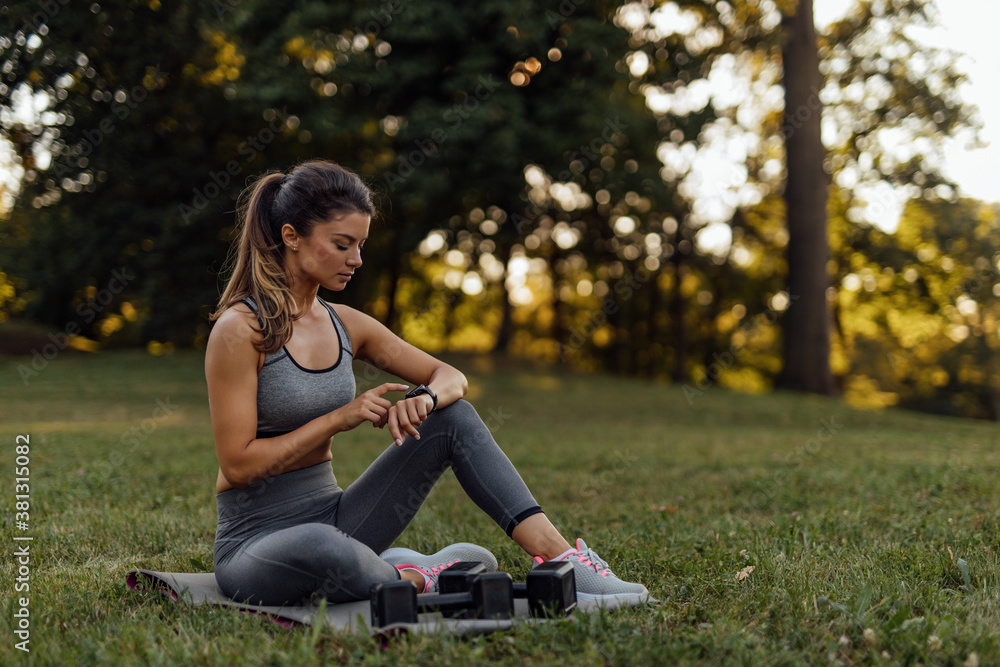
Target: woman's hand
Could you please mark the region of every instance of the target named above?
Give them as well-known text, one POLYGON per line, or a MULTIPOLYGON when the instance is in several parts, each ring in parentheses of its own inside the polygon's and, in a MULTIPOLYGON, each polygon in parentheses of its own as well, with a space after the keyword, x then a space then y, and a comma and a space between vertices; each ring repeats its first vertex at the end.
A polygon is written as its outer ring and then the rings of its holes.
POLYGON ((420 394, 412 398, 400 400, 389 409, 387 421, 394 445, 400 446, 407 433, 419 441, 420 437, 417 427, 425 421, 435 405, 433 399, 425 394, 420 394))
POLYGON ((375 427, 382 428, 387 422, 390 417, 390 412, 394 407, 388 399, 383 398, 383 394, 392 391, 404 391, 408 389, 407 385, 396 383, 385 383, 363 393, 349 403, 334 411, 342 431, 351 430, 366 421, 371 421, 375 427))

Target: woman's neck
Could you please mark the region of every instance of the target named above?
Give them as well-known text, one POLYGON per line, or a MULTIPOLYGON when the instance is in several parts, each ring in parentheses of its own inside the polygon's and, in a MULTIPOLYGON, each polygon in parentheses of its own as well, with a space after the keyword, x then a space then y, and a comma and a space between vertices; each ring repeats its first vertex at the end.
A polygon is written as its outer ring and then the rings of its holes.
POLYGON ((293 298, 295 310, 295 315, 300 316, 306 314, 315 302, 318 295, 319 283, 306 283, 298 282, 290 280, 289 290, 293 298))

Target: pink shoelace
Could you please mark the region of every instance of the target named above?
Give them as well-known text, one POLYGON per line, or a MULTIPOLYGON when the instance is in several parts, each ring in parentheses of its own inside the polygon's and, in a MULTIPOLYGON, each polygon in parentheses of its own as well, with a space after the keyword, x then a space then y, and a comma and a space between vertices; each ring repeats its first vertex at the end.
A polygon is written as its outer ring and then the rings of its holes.
POLYGON ((592 567, 599 574, 605 577, 609 576, 610 572, 607 568, 606 564, 602 562, 595 562, 587 556, 591 556, 596 559, 596 558, 589 549, 587 552, 582 554, 578 552, 576 559, 577 561, 582 563, 586 566, 592 567))
MULTIPOLYGON (((565 557, 567 561, 571 559, 575 560, 586 566, 591 567, 599 574, 604 577, 608 577, 611 573, 606 563, 597 557, 589 548, 586 552, 582 553, 578 551, 576 555, 570 554, 565 557)), ((537 555, 534 559, 536 563, 540 564, 546 561, 537 555)))
POLYGON ((429 567, 429 572, 423 568, 414 564, 400 564, 395 566, 397 570, 412 569, 417 570, 423 574, 427 580, 424 590, 425 593, 430 591, 431 585, 436 583, 435 579, 441 572, 456 563, 460 562, 460 558, 443 564, 429 567))
POLYGON ((433 574, 436 575, 440 574, 440 572, 450 567, 461 560, 456 560, 454 561, 446 562, 445 564, 436 566, 432 566, 430 569, 433 574))

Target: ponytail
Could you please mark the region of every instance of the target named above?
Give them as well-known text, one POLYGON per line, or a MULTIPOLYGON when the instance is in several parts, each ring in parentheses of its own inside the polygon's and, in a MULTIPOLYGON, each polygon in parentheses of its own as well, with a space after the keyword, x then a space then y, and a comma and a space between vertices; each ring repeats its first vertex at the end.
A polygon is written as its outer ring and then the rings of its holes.
POLYGON ((261 326, 261 340, 254 346, 259 352, 270 353, 278 351, 291 336, 293 321, 302 315, 296 315, 284 259, 285 250, 280 231, 284 224, 291 224, 301 236, 308 237, 317 223, 355 212, 373 216, 375 212, 369 189, 357 175, 332 162, 319 160, 304 163, 288 174, 272 172, 261 177, 241 194, 237 207, 239 241, 235 246, 235 256, 226 261, 228 266, 234 264, 232 275, 221 296, 217 308, 208 318, 214 322, 230 307, 249 296, 255 301, 261 326))

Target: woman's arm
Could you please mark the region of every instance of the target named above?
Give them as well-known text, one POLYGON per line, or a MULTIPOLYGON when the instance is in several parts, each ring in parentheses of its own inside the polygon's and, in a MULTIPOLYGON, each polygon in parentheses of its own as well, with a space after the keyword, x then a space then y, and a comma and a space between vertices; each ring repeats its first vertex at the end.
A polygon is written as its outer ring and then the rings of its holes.
MULTIPOLYGON (((463 373, 403 340, 377 320, 357 310, 338 304, 335 309, 349 331, 354 349, 355 358, 370 362, 380 369, 388 372, 416 385, 425 384, 438 396, 437 409, 442 408, 464 397, 468 390, 468 381, 463 373)), ((400 400, 390 408, 386 423, 397 446, 407 434, 419 439, 418 427, 432 410, 433 400, 424 393, 411 399, 400 400)))
POLYGON ((364 393, 349 404, 315 419, 290 433, 272 438, 257 439, 257 374, 259 353, 252 344, 259 334, 251 325, 253 313, 237 305, 222 315, 213 328, 207 344, 205 365, 212 425, 218 459, 223 476, 234 488, 242 488, 260 479, 282 473, 317 448, 328 447, 330 439, 336 433, 354 428, 364 421, 381 422, 387 418, 390 402, 380 396, 388 391, 402 391, 405 385, 386 384, 364 393))

